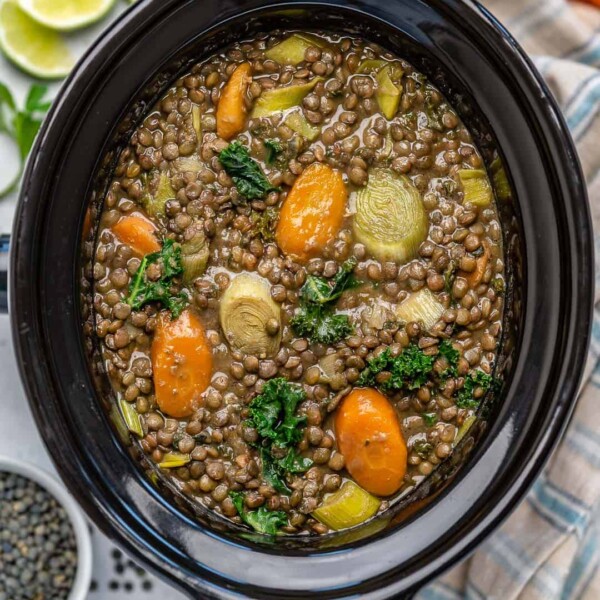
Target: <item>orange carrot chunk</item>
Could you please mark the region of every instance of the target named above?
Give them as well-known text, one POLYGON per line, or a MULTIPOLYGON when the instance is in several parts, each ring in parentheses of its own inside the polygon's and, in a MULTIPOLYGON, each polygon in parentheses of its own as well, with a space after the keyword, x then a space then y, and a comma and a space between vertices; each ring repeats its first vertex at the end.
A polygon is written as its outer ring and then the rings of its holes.
POLYGON ((386 496, 393 494, 401 487, 407 466, 407 450, 396 412, 387 398, 373 388, 359 388, 352 391, 343 401, 337 412, 335 423, 336 436, 339 450, 344 456, 347 470, 359 485, 372 494, 386 496))
POLYGON ((145 217, 139 213, 134 213, 123 217, 112 227, 114 233, 122 243, 129 245, 134 252, 140 256, 159 251, 161 246, 156 235, 157 229, 155 225, 145 217))
POLYGON ((237 67, 224 87, 219 100, 216 116, 217 124, 217 132, 219 136, 225 140, 229 140, 235 136, 244 129, 247 113, 244 97, 251 79, 251 65, 248 63, 242 63, 237 67))
POLYGON ((490 245, 485 242, 483 244, 483 253, 476 259, 476 267, 472 272, 468 273, 462 271, 458 273, 467 280, 467 282, 470 287, 474 287, 480 284, 485 274, 491 255, 490 245))
POLYGON ((164 312, 160 314, 151 349, 151 356, 156 400, 162 412, 174 418, 184 418, 190 416, 202 403, 201 395, 210 384, 212 373, 212 352, 207 340, 202 324, 196 315, 189 310, 185 310, 176 320, 171 320, 170 314, 164 312))
POLYGON ((341 173, 322 163, 313 163, 297 178, 282 207, 276 231, 276 240, 283 253, 302 263, 320 255, 328 243, 335 238, 341 227, 346 207, 348 194, 341 173))

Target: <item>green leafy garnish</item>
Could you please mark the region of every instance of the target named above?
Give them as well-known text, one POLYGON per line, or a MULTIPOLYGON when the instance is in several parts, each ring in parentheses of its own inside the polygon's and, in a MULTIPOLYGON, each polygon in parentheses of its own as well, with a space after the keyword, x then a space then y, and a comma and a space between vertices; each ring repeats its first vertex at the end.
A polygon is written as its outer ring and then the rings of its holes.
POLYGON ((448 366, 441 375, 442 378, 457 377, 458 375, 458 363, 460 356, 459 351, 454 348, 449 340, 443 340, 438 347, 439 355, 445 358, 448 364, 448 366))
POLYGON ((456 406, 459 408, 477 408, 479 405, 479 400, 474 398, 474 392, 476 388, 481 388, 483 391, 482 398, 493 384, 493 377, 480 370, 478 370, 469 374, 466 378, 462 389, 459 390, 456 401, 456 406))
POLYGON ((353 270, 358 262, 353 257, 344 263, 333 279, 329 280, 323 277, 309 276, 300 291, 300 307, 291 322, 292 329, 296 335, 308 338, 313 342, 329 344, 334 343, 350 335, 353 330, 348 316, 334 313, 333 305, 345 291, 354 288, 362 284, 353 276, 353 270))
POLYGON ((264 174, 258 162, 250 157, 248 149, 238 141, 234 141, 219 153, 219 159, 225 170, 232 179, 240 195, 249 200, 264 198, 270 191, 279 191, 268 180, 264 174))
POLYGON ((438 415, 435 413, 424 413, 421 415, 424 422, 427 427, 431 427, 437 423, 438 419, 438 415))
POLYGON ((267 209, 261 212, 255 211, 251 213, 250 218, 253 224, 253 234, 258 235, 263 241, 268 242, 274 240, 275 234, 275 225, 278 215, 278 210, 272 207, 268 207, 267 209))
POLYGON ((414 443, 413 448, 414 451, 421 459, 426 460, 428 456, 431 452, 433 448, 432 444, 423 440, 418 440, 414 443))
POLYGON ((180 293, 172 293, 173 279, 183 274, 183 268, 181 254, 181 247, 171 239, 167 239, 160 251, 145 256, 142 261, 130 285, 127 304, 135 310, 141 309, 145 304, 155 301, 159 302, 172 313, 172 318, 177 319, 188 303, 187 295, 180 293), (147 278, 147 269, 150 265, 157 263, 162 265, 162 274, 158 280, 152 281, 147 278))
POLYGON ((402 353, 395 357, 391 353, 389 347, 378 356, 368 361, 368 366, 361 374, 357 384, 361 386, 372 386, 377 385, 376 375, 384 371, 390 372, 390 377, 379 385, 386 390, 399 390, 403 389, 414 390, 423 386, 428 380, 432 372, 435 357, 427 355, 414 344, 407 347, 402 353))
POLYGON ((266 156, 266 163, 270 165, 274 163, 277 157, 283 150, 283 146, 279 141, 272 139, 267 139, 263 142, 267 151, 266 156))
POLYGON ((0 199, 13 190, 20 179, 26 159, 32 147, 36 136, 41 126, 43 115, 50 109, 51 102, 43 100, 48 90, 46 85, 33 84, 30 88, 23 109, 18 109, 13 96, 8 87, 0 81, 0 132, 8 135, 14 140, 19 150, 20 166, 17 175, 5 188, 0 190, 0 199))
POLYGON ((286 513, 282 511, 269 511, 266 507, 262 506, 256 510, 248 511, 244 510, 244 493, 232 491, 229 495, 242 521, 259 533, 270 535, 276 535, 279 529, 287 525, 288 521, 286 513))
POLYGON ((312 466, 312 460, 298 456, 294 448, 302 438, 306 416, 296 416, 297 405, 305 399, 305 393, 299 385, 292 384, 283 378, 275 378, 266 383, 261 394, 255 397, 250 403, 247 424, 255 428, 259 436, 259 445, 264 479, 279 492, 289 494, 290 492, 285 480, 287 473, 302 473, 312 466))

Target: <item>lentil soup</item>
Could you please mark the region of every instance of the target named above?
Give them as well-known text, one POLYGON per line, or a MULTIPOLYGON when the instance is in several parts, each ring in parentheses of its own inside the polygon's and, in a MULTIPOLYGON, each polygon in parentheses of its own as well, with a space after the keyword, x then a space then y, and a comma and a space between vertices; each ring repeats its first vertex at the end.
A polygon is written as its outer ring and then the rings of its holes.
POLYGON ((185 497, 262 534, 321 534, 362 524, 414 488, 446 459, 472 424, 483 397, 494 390, 493 372, 501 330, 505 283, 501 228, 490 181, 472 137, 442 94, 406 61, 365 40, 322 33, 278 32, 229 46, 180 77, 142 122, 121 154, 104 202, 93 265, 95 331, 124 422, 146 456, 185 497))

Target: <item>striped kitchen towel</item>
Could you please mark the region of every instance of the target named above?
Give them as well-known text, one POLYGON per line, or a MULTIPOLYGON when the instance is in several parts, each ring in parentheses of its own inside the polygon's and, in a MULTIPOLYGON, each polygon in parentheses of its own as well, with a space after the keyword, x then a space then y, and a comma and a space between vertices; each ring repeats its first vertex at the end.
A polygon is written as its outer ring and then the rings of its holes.
POLYGON ((534 60, 559 102, 578 148, 588 187, 595 232, 596 260, 596 307, 594 315, 593 336, 578 406, 568 431, 545 471, 522 504, 500 528, 467 560, 419 592, 417 600, 495 599, 500 600, 569 600, 573 599, 600 600, 600 363, 600 178, 600 10, 590 5, 566 0, 484 0, 483 4, 504 24, 534 60))

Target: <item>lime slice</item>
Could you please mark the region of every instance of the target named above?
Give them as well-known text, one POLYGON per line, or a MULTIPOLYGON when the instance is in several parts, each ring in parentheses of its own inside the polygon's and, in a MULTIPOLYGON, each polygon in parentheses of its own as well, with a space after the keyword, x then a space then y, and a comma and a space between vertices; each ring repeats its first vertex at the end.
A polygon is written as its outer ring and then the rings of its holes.
POLYGON ((89 25, 103 18, 114 5, 116 0, 17 0, 20 7, 39 23, 53 29, 64 31, 78 29, 89 25))
POLYGON ((48 79, 63 77, 69 73, 75 62, 74 58, 59 34, 34 21, 11 0, 0 0, 0 47, 9 59, 22 69, 36 77, 48 79))

